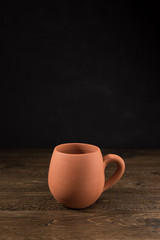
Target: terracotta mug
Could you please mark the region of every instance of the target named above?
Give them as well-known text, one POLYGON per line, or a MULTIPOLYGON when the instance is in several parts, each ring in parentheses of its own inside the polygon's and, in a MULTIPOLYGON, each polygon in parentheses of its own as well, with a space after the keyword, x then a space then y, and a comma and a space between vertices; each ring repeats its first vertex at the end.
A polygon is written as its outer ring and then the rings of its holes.
POLYGON ((124 172, 125 168, 125 164, 123 160, 120 156, 113 154, 109 154, 104 156, 104 161, 101 151, 99 147, 90 144, 78 143, 65 143, 55 147, 52 155, 50 164, 49 169, 48 180, 49 188, 52 194, 57 201, 61 203, 65 206, 69 208, 84 208, 89 206, 95 202, 103 192, 116 183, 122 176, 124 172), (115 173, 105 182, 105 169, 108 163, 115 162, 117 165, 117 169, 115 173))

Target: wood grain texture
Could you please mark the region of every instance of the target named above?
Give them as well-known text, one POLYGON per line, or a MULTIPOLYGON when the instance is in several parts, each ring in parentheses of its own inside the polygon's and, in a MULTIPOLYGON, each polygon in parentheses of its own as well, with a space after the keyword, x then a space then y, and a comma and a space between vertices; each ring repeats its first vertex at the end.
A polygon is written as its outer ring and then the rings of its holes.
MULTIPOLYGON (((48 170, 52 149, 0 149, 0 240, 14 239, 18 240, 29 239, 50 239, 54 240, 69 239, 93 240, 113 239, 117 240, 142 239, 148 240, 155 239, 160 239, 160 150, 103 150, 103 154, 110 153, 118 154, 125 159, 126 167, 126 171, 123 177, 115 186, 103 193, 99 199, 91 206, 82 210, 74 210, 68 209, 57 203, 50 193, 48 187, 47 180, 48 170)), ((115 169, 115 164, 110 164, 105 171, 108 178, 115 169)))

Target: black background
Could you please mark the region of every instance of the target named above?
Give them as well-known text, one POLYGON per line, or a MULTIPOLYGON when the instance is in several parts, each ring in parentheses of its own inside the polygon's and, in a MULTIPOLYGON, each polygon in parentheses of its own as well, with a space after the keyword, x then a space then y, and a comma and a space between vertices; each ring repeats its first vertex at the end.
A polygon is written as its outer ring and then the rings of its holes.
POLYGON ((112 4, 108 2, 105 6, 95 1, 82 1, 74 3, 67 1, 54 1, 52 6, 29 6, 10 4, 1 6, 1 40, 3 40, 1 55, 0 116, 0 147, 52 147, 63 142, 85 142, 95 144, 104 148, 160 148, 160 118, 159 97, 160 91, 158 87, 159 73, 159 41, 158 37, 159 29, 159 17, 158 6, 145 2, 137 3, 133 2, 122 4, 121 2, 112 4))

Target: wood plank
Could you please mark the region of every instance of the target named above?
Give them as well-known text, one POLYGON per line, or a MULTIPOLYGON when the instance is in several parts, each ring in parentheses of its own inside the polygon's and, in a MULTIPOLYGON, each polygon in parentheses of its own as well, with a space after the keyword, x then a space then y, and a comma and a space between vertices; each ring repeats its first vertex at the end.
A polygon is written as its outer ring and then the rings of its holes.
MULTIPOLYGON (((121 155, 124 159, 126 163, 126 171, 123 177, 117 184, 107 191, 103 193, 99 199, 91 206, 82 210, 76 210, 68 209, 57 203, 50 193, 48 187, 47 180, 48 170, 52 149, 0 149, 0 239, 16 239, 18 240, 29 239, 96 239, 100 240, 107 239, 113 239, 117 240, 122 239, 147 239, 160 239, 160 150, 145 150, 141 149, 135 150, 103 150, 103 154, 110 153, 115 153, 121 155)), ((105 171, 108 178, 115 169, 115 164, 110 164, 105 171)))
POLYGON ((81 210, 77 211, 75 210, 65 209, 62 211, 58 210, 50 211, 29 211, 1 212, 0 226, 1 234, 1 239, 85 239, 122 239, 126 240, 131 239, 148 239, 148 240, 160 238, 159 225, 160 220, 159 215, 157 211, 142 213, 134 213, 131 211, 115 211, 111 209, 106 211, 99 209, 99 213, 95 212, 88 213, 87 210, 81 210))

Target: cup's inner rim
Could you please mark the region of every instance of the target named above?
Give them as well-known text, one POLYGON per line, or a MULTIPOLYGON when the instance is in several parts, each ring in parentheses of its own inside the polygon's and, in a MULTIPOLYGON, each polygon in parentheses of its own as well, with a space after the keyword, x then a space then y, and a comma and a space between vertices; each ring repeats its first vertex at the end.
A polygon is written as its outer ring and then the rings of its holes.
POLYGON ((81 143, 65 143, 63 144, 57 145, 55 148, 56 151, 64 154, 71 154, 75 155, 82 154, 88 154, 93 153, 99 150, 100 149, 96 146, 91 144, 81 143))

